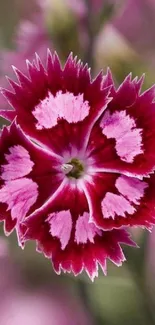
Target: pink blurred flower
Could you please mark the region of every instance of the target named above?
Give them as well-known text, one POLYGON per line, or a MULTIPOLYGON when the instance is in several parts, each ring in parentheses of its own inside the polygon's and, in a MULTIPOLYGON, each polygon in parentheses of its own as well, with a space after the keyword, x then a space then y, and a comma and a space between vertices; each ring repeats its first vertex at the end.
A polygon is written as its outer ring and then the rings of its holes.
POLYGON ((18 287, 9 293, 9 291, 6 298, 1 302, 0 309, 0 313, 1 325, 44 325, 84 325, 92 324, 89 316, 82 305, 78 297, 74 298, 71 294, 68 293, 66 289, 62 288, 60 289, 58 285, 56 288, 57 293, 52 291, 52 287, 50 294, 47 290, 41 291, 26 291, 26 288, 22 288, 18 287))
POLYGON ((6 70, 9 62, 9 66, 11 63, 14 65, 18 64, 22 70, 26 70, 26 64, 24 64, 26 59, 30 59, 31 60, 36 51, 44 62, 46 58, 45 51, 49 45, 50 47, 50 40, 49 42, 47 31, 44 24, 44 18, 43 13, 37 14, 39 15, 34 16, 32 21, 24 21, 19 25, 15 41, 16 51, 12 52, 4 52, 5 57, 4 58, 4 69, 6 70))
MULTIPOLYGON (((11 51, 12 50, 1 50, 0 56, 1 60, 1 72, 0 70, 1 78, 0 76, 1 85, 6 86, 6 80, 4 76, 12 73, 11 69, 10 70, 11 65, 17 65, 22 71, 26 73, 27 69, 26 64, 26 59, 32 60, 34 53, 37 52, 40 56, 43 62, 45 63, 46 57, 46 48, 51 47, 51 43, 49 39, 48 34, 45 23, 44 11, 40 9, 37 14, 35 14, 31 20, 23 20, 17 27, 17 32, 15 36, 14 43, 15 50, 11 51)), ((3 98, 0 94, 0 108, 2 109, 6 107, 6 103, 5 103, 3 98)), ((13 74, 12 75, 14 78, 13 74)))
POLYGON ((155 0, 127 0, 124 6, 124 11, 118 16, 116 18, 113 22, 114 25, 132 45, 136 50, 143 55, 148 55, 149 58, 151 54, 151 51, 154 55, 155 44, 154 46, 154 34, 155 24, 154 20, 155 14, 155 0))
MULTIPOLYGON (((0 324, 3 325, 58 325, 91 325, 92 323, 89 315, 80 298, 77 293, 73 295, 70 284, 65 285, 62 281, 59 284, 55 282, 47 287, 43 286, 39 288, 36 287, 32 289, 25 280, 21 271, 18 263, 15 264, 11 259, 7 241, 4 238, 0 237, 0 324)), ((44 272, 43 276, 45 276, 44 272)))

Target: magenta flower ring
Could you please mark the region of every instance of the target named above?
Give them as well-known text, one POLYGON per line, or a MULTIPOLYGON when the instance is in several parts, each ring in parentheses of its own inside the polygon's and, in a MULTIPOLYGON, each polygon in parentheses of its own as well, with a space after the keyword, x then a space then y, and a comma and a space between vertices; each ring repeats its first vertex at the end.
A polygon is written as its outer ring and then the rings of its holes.
POLYGON ((155 153, 154 149, 155 141, 154 87, 145 92, 140 94, 143 78, 131 80, 130 74, 116 91, 109 69, 105 76, 101 73, 92 81, 89 69, 70 55, 62 70, 57 54, 52 55, 48 50, 46 70, 37 55, 33 63, 27 62, 29 77, 14 68, 19 84, 9 80, 14 92, 3 89, 3 93, 13 107, 13 110, 0 111, 0 115, 12 122, 9 128, 3 128, 0 145, 1 155, 0 161, 1 171, 0 204, 1 220, 4 220, 5 230, 8 234, 15 226, 17 232, 19 244, 23 245, 26 240, 33 239, 37 241, 37 250, 42 251, 52 262, 55 270, 58 274, 63 270, 78 275, 84 268, 92 280, 98 273, 98 263, 106 274, 106 258, 110 259, 119 266, 125 258, 119 244, 135 245, 123 227, 127 226, 139 226, 150 228, 155 222, 155 177, 153 173, 155 168, 155 153))

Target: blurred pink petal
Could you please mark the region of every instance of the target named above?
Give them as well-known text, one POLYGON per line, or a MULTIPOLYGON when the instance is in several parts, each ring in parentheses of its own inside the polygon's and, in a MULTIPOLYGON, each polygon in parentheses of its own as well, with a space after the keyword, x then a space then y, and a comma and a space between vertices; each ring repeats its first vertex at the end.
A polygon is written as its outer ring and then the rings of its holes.
MULTIPOLYGON (((3 237, 0 237, 0 324, 3 325, 92 325, 92 323, 89 315, 79 296, 77 291, 74 292, 70 284, 65 284, 61 281, 58 283, 54 281, 47 285, 48 287, 44 286, 39 288, 36 287, 32 289, 32 284, 26 274, 26 279, 23 278, 24 272, 21 272, 20 263, 15 263, 12 259, 12 255, 9 250, 8 243, 3 237)), ((42 277, 45 277, 46 271, 42 273, 42 277)), ((32 268, 35 270, 35 263, 32 268)))
POLYGON ((123 12, 114 20, 113 24, 123 35, 140 54, 141 50, 143 54, 150 54, 150 51, 152 51, 152 55, 155 48, 154 38, 155 20, 154 21, 155 13, 155 0, 128 0, 125 4, 123 12))
MULTIPOLYGON (((44 64, 46 60, 46 48, 51 47, 51 43, 48 37, 48 34, 45 26, 45 22, 44 11, 40 8, 39 12, 33 16, 32 20, 24 20, 17 26, 17 30, 14 41, 15 50, 2 50, 0 54, 1 58, 1 68, 0 75, 1 86, 6 87, 6 80, 4 76, 8 74, 12 73, 11 66, 16 66, 17 64, 19 68, 24 72, 27 70, 26 65, 26 59, 32 60, 35 52, 37 52, 44 64)), ((0 94, 0 109, 6 108, 6 104, 2 96, 0 94)))
POLYGON ((72 295, 67 292, 65 288, 59 288, 59 286, 55 288, 57 292, 53 292, 51 287, 51 293, 43 291, 31 291, 27 292, 26 290, 18 289, 10 293, 0 306, 0 313, 1 325, 61 325, 92 325, 91 321, 77 296, 75 299, 72 295))

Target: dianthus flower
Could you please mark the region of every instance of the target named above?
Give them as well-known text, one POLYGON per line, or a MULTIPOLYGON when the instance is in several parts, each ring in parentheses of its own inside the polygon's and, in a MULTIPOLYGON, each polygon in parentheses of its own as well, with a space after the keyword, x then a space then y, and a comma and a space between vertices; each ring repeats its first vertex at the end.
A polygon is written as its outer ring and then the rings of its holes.
POLYGON ((1 116, 11 121, 11 126, 3 129, 0 144, 1 185, 0 190, 0 204, 1 220, 4 220, 5 231, 9 233, 15 226, 21 246, 25 240, 33 239, 37 241, 37 249, 51 259, 56 272, 72 272, 77 276, 84 268, 92 280, 98 273, 98 263, 102 268, 106 274, 106 258, 111 260, 119 266, 125 258, 119 244, 135 245, 123 226, 141 226, 149 228, 155 223, 154 215, 155 199, 155 177, 153 173, 155 166, 155 154, 154 150, 155 140, 154 87, 145 92, 140 94, 143 78, 131 80, 131 74, 126 78, 120 87, 116 90, 109 69, 105 76, 101 73, 92 81, 89 68, 70 55, 63 69, 56 54, 52 55, 48 50, 46 70, 37 55, 33 63, 27 62, 29 78, 14 67, 19 83, 9 80, 14 91, 3 89, 3 93, 14 109, 0 112, 1 116))

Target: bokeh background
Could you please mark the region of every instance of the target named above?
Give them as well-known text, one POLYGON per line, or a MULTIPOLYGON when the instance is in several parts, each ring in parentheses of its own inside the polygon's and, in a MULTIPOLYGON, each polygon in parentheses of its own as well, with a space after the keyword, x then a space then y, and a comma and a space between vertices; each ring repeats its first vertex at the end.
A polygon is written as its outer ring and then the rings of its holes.
MULTIPOLYGON (((25 59, 32 60, 36 51, 44 62, 46 61, 46 49, 56 50, 63 63, 71 50, 72 52, 91 66, 93 75, 109 66, 112 70, 117 85, 131 70, 134 77, 146 73, 144 89, 155 82, 155 0, 35 0, 31 1, 21 0, 0 0, 0 85, 4 87, 8 84, 4 75, 13 76, 11 65, 15 65, 24 72, 26 68, 25 59)), ((108 263, 108 276, 104 277, 102 272, 97 280, 92 284, 85 274, 76 278, 69 275, 56 276, 53 272, 50 262, 41 255, 35 252, 35 245, 29 242, 24 251, 18 248, 16 236, 12 235, 8 238, 3 238, 3 231, 1 225, 0 250, 0 325, 149 325, 155 325, 155 229, 151 233, 137 229, 131 230, 134 239, 138 242, 140 249, 125 249, 127 260, 121 268, 117 268, 108 263)), ((4 99, 0 96, 0 109, 5 109, 7 105, 4 99)))

